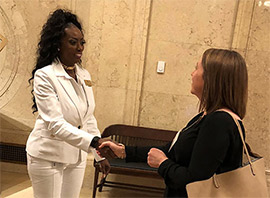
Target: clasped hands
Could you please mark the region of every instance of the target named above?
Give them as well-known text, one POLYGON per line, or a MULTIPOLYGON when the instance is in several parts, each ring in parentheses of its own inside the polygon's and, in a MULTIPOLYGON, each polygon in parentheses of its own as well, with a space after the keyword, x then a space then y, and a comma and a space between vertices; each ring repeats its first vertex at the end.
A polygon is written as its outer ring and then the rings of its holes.
POLYGON ((113 141, 110 139, 100 138, 98 141, 98 146, 96 148, 97 153, 101 156, 99 157, 104 157, 108 159, 115 158, 117 158, 117 156, 113 150, 108 146, 107 145, 105 146, 101 146, 104 144, 102 143, 111 142, 113 141))
MULTIPOLYGON (((100 144, 97 149, 98 152, 100 156, 110 159, 111 158, 125 158, 126 156, 125 149, 124 145, 120 144, 109 139, 100 139, 100 144)), ((148 153, 147 162, 150 167, 157 168, 159 167, 161 163, 167 159, 168 159, 164 152, 159 149, 155 148, 151 148, 149 152, 148 153)))

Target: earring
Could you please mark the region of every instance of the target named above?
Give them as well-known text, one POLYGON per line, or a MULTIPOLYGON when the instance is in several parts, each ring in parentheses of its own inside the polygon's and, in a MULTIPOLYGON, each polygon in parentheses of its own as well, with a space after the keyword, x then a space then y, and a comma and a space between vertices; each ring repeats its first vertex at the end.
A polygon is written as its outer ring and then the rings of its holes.
POLYGON ((58 51, 60 51, 60 48, 57 48, 58 51))

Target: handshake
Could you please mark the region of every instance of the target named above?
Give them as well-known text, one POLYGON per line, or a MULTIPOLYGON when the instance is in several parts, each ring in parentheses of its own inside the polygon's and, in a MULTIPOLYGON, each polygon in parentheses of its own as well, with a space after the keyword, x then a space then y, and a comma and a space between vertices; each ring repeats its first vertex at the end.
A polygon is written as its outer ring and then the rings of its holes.
POLYGON ((96 148, 97 153, 102 157, 104 157, 108 159, 115 158, 119 158, 124 159, 126 156, 125 150, 125 146, 122 144, 116 142, 110 139, 108 139, 100 138, 98 141, 98 145, 96 148))
MULTIPOLYGON (((123 159, 126 158, 125 146, 110 139, 99 139, 98 142, 98 144, 96 148, 97 153, 102 157, 104 157, 108 159, 113 158, 119 158, 123 159)), ((150 149, 148 153, 147 162, 150 167, 157 168, 161 165, 160 164, 168 158, 165 153, 161 150, 153 147, 153 148, 150 149)))

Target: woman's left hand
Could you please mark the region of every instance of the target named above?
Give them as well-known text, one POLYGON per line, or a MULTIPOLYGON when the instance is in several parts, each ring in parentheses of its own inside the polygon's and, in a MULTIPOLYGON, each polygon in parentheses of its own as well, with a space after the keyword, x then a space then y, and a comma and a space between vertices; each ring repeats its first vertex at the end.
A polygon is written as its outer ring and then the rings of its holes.
POLYGON ((168 159, 164 152, 156 148, 151 148, 149 152, 148 151, 148 155, 147 162, 150 167, 157 168, 159 167, 161 163, 167 159, 168 159))
POLYGON ((103 177, 102 178, 106 177, 109 173, 111 168, 108 160, 106 159, 103 160, 99 162, 101 171, 103 173, 103 177))

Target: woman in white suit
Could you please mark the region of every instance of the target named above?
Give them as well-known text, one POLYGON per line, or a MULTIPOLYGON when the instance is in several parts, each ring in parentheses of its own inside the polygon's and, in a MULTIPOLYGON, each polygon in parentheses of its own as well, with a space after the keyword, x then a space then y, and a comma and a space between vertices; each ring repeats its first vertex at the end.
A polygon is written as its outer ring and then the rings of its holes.
POLYGON ((108 160, 99 156, 96 152, 95 148, 102 142, 95 118, 93 114, 95 105, 90 74, 84 69, 80 65, 85 42, 81 25, 78 21, 76 15, 66 10, 58 9, 51 14, 43 27, 38 47, 36 64, 29 82, 33 81, 33 111, 38 113, 34 128, 29 137, 26 145, 28 169, 35 197, 40 198, 74 198, 79 197, 80 190, 82 185, 86 163, 87 153, 91 152, 94 154, 95 160, 99 161, 104 174, 108 174, 110 167, 108 160))

